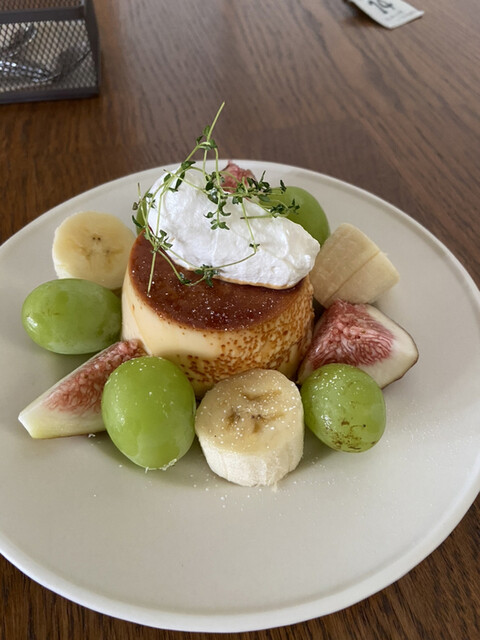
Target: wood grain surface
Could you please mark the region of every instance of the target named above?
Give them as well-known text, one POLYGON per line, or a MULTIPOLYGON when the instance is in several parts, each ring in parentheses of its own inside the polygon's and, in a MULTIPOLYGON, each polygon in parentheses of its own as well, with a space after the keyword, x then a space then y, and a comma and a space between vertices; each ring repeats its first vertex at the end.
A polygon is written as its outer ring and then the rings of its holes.
MULTIPOLYGON (((453 252, 479 285, 480 281, 480 6, 476 0, 415 0, 416 6, 426 12, 422 18, 392 31, 377 26, 350 3, 339 0, 136 0, 95 0, 101 41, 102 81, 98 98, 0 105, 0 239, 1 243, 42 213, 73 196, 102 183, 138 171, 182 159, 222 101, 227 103, 215 133, 225 157, 258 159, 301 166, 339 178, 378 195, 418 220, 453 252)), ((345 639, 470 640, 480 637, 479 504, 478 499, 449 537, 428 558, 393 585, 346 610, 295 625, 255 632, 224 635, 227 640, 345 639)), ((157 630, 115 619, 81 607, 36 584, 0 556, 0 640, 205 640, 214 634, 157 630)))

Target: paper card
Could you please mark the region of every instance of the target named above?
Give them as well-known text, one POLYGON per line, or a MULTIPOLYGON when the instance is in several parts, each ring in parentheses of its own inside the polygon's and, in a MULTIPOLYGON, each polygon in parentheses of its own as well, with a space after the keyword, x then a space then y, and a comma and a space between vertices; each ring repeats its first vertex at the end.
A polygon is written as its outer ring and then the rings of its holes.
POLYGON ((424 12, 417 9, 403 0, 348 0, 374 20, 386 28, 393 29, 403 25, 422 16, 424 12))

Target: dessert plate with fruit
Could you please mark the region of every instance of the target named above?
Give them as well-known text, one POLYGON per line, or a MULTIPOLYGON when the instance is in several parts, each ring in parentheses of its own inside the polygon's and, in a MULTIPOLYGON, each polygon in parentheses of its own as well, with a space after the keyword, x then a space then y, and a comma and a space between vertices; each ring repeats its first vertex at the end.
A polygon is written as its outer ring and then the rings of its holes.
POLYGON ((397 580, 432 552, 456 526, 477 495, 479 487, 480 346, 478 289, 455 257, 426 230, 400 210, 370 194, 332 178, 295 167, 248 160, 218 163, 209 160, 205 166, 206 187, 190 179, 191 164, 144 171, 93 189, 47 212, 0 247, 1 330, 0 552, 34 580, 75 602, 110 615, 155 627, 210 632, 244 631, 288 624, 327 614, 355 603, 397 580), (98 212, 110 214, 131 230, 119 244, 128 248, 118 275, 113 267, 92 265, 96 275, 103 267, 112 278, 95 284, 84 269, 79 277, 72 240, 99 223, 98 212), (207 241, 196 221, 186 217, 178 231, 169 225, 168 210, 183 214, 166 200, 182 190, 182 180, 216 206, 203 212, 212 233, 230 233, 236 248, 241 247, 246 217, 248 261, 215 247, 217 262, 207 262, 201 252, 189 261, 185 260, 189 236, 204 246, 207 241), (293 217, 295 229, 263 231, 261 214, 245 201, 275 201, 275 218, 293 217), (213 177, 219 165, 234 182, 216 192, 213 177), (222 197, 234 192, 244 211, 237 219, 222 197), (317 229, 311 226, 318 202, 326 218, 317 229), (288 236, 285 252, 266 249, 272 237, 278 246, 288 236), (61 320, 65 295, 72 305, 61 320), (239 186, 256 188, 240 198, 239 186), (151 219, 162 210, 161 226, 151 219), (154 198, 160 192, 165 198, 165 206, 154 198))

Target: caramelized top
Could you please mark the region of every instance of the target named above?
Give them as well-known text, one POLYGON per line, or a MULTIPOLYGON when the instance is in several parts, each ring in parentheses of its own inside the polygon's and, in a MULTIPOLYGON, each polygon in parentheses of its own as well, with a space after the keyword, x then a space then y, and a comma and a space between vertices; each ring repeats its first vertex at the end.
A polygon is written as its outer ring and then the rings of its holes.
MULTIPOLYGON (((130 256, 128 270, 132 285, 140 297, 157 313, 178 323, 199 329, 225 330, 242 329, 275 317, 295 301, 304 279, 291 288, 279 290, 258 286, 231 283, 214 278, 212 287, 203 282, 190 287, 181 283, 166 260, 160 254, 156 256, 153 281, 149 294, 147 293, 152 261, 152 247, 141 233, 134 244, 130 256)), ((178 271, 194 282, 200 276, 188 270, 178 267, 178 271)))

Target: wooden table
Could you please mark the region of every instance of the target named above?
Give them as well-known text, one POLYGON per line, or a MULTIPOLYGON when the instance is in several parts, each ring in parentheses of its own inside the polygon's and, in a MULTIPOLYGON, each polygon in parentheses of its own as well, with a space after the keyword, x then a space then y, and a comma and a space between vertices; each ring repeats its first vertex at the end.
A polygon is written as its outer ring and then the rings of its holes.
MULTIPOLYGON (((377 25, 343 0, 241 0, 237 1, 95 0, 102 52, 102 82, 100 95, 93 99, 0 105, 0 174, 3 186, 0 201, 0 238, 2 242, 36 217, 70 197, 114 178, 180 159, 223 100, 227 103, 216 131, 224 157, 253 158, 310 168, 362 187, 404 210, 442 240, 480 284, 480 117, 480 50, 478 46, 480 11, 477 0, 418 0, 415 4, 426 12, 422 18, 391 32, 377 25)), ((332 638, 425 639, 450 638, 470 640, 480 635, 479 546, 479 504, 477 500, 447 540, 423 562, 390 587, 347 609, 315 620, 273 630, 227 635, 227 638, 287 639, 332 638)), ((157 630, 114 619, 78 606, 34 583, 0 557, 0 638, 7 640, 188 639, 214 637, 207 634, 157 630)))

